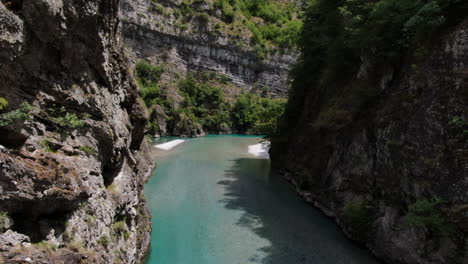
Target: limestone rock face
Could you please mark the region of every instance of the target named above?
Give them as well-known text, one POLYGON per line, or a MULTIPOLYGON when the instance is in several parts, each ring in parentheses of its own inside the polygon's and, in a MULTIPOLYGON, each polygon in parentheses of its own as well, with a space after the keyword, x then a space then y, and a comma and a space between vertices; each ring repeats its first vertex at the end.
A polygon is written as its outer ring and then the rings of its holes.
MULTIPOLYGON (((410 62, 399 68, 388 67, 382 71, 378 98, 362 118, 345 127, 327 130, 313 126, 317 110, 315 94, 307 93, 300 119, 295 128, 291 127, 286 151, 279 151, 273 141, 272 156, 273 164, 280 164, 280 168, 304 198, 321 209, 328 215, 335 218, 348 236, 362 242, 387 263, 437 264, 454 263, 468 263, 468 213, 466 205, 468 201, 468 147, 467 143, 468 109, 468 21, 464 21, 449 34, 441 36, 438 42, 431 49, 424 65, 417 65, 410 62), (442 235, 429 225, 408 225, 404 220, 411 206, 424 199, 431 201, 438 198, 442 204, 440 213, 434 209, 424 213, 421 217, 441 217, 444 226, 453 229, 442 235), (352 205, 359 205, 362 212, 366 212, 371 219, 366 234, 360 233, 349 212, 352 205)), ((368 78, 369 63, 364 60, 356 80, 368 78)))
MULTIPOLYGON (((296 52, 290 51, 280 54, 270 55, 263 59, 259 58, 251 48, 250 39, 245 36, 239 36, 239 41, 247 48, 239 48, 234 41, 221 32, 214 33, 213 26, 194 20, 189 24, 191 28, 186 30, 180 27, 179 22, 176 17, 181 1, 162 1, 158 3, 146 0, 122 0, 120 4, 123 24, 123 33, 126 43, 136 55, 137 58, 146 59, 154 63, 162 64, 171 63, 176 57, 179 61, 178 65, 182 76, 186 71, 195 72, 213 72, 225 75, 236 85, 247 91, 254 90, 259 87, 264 87, 268 89, 268 95, 275 97, 286 97, 288 89, 288 71, 296 59, 296 52), (155 6, 162 4, 175 11, 169 14, 161 14, 155 6)), ((201 3, 196 9, 203 12, 211 7, 207 4, 201 3)))
POLYGON ((0 3, 0 97, 8 99, 9 105, 3 112, 13 112, 26 102, 31 105, 26 118, 16 119, 9 124, 0 127, 0 229, 0 262, 13 263, 138 263, 144 258, 149 245, 150 219, 143 195, 143 185, 154 165, 149 156, 150 149, 144 139, 146 112, 137 99, 137 89, 123 53, 118 16, 118 0, 36 0, 32 1, 8 1, 0 3))

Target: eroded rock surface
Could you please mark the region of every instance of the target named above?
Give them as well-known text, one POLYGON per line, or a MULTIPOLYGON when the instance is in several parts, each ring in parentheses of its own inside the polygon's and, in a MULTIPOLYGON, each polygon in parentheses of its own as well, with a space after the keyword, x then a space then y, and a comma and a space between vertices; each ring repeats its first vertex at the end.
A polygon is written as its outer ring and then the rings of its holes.
MULTIPOLYGON (((120 2, 123 25, 123 33, 126 43, 138 58, 146 59, 156 64, 170 64, 174 59, 178 61, 178 67, 182 76, 188 71, 193 72, 213 72, 225 75, 233 83, 245 91, 254 91, 260 87, 268 90, 268 95, 275 97, 286 97, 288 90, 288 77, 289 69, 296 60, 296 51, 291 50, 281 53, 270 55, 263 59, 256 55, 252 48, 250 36, 238 36, 239 39, 233 39, 222 32, 215 30, 215 25, 194 19, 190 21, 188 30, 181 27, 177 14, 182 8, 180 1, 165 1, 157 2, 145 0, 124 0, 120 2), (157 11, 155 5, 161 5, 174 12, 165 14, 157 11), (235 42, 241 43, 246 47, 240 48, 235 42)), ((213 11, 208 2, 198 4, 193 2, 192 7, 197 12, 213 11)))
POLYGON ((18 119, 0 127, 0 236, 0 262, 13 263, 137 263, 144 258, 149 245, 150 219, 142 192, 144 183, 153 166, 149 154, 150 150, 144 138, 147 114, 138 101, 137 89, 122 50, 118 13, 118 1, 90 0, 48 0, 26 1, 2 1, 0 5, 0 97, 8 99, 9 105, 3 112, 16 111, 23 102, 31 105, 26 118, 18 119))

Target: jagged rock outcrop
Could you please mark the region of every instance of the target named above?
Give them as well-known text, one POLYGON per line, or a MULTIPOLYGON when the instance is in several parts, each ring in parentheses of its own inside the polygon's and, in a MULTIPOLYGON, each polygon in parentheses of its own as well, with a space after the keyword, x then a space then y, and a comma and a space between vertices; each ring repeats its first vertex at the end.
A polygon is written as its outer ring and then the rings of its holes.
MULTIPOLYGON (((284 152, 274 140, 272 151, 273 164, 278 165, 288 179, 293 183, 300 195, 335 219, 349 237, 361 241, 386 263, 438 264, 453 263, 468 263, 468 183, 468 134, 468 21, 465 20, 449 34, 442 35, 430 50, 424 64, 408 61, 398 67, 388 65, 382 72, 378 96, 366 112, 347 125, 327 129, 317 122, 320 105, 312 89, 306 94, 301 116, 295 128, 290 127, 290 135, 284 152)), ((355 81, 365 80, 376 76, 367 76, 372 66, 364 62, 355 81)))
POLYGON ((10 105, 3 112, 0 124, 0 192, 0 263, 140 263, 149 247, 150 219, 143 195, 143 184, 153 168, 148 146, 144 138, 146 114, 138 99, 137 89, 123 53, 119 25, 118 0, 65 0, 5 1, 0 2, 0 97, 6 98, 10 105), (4 113, 16 113, 7 118, 4 113))
MULTIPOLYGON (((251 48, 240 48, 234 43, 238 41, 250 46, 249 39, 242 35, 239 39, 231 39, 221 32, 210 30, 215 25, 209 25, 202 21, 194 19, 189 30, 182 28, 178 25, 180 18, 174 13, 164 14, 155 10, 155 2, 148 0, 122 0, 121 5, 121 15, 123 22, 123 32, 126 44, 135 52, 138 58, 146 59, 157 64, 164 64, 172 60, 181 58, 179 65, 182 76, 186 71, 195 72, 214 72, 226 75, 235 84, 243 89, 248 91, 262 87, 268 88, 268 95, 273 96, 286 97, 288 89, 288 74, 290 66, 295 62, 296 56, 295 51, 289 51, 283 54, 271 55, 264 59, 259 58, 251 48)), ((182 9, 180 1, 164 1, 160 3, 175 10, 182 9)), ((204 5, 193 7, 200 11, 206 11, 211 7, 204 5)))

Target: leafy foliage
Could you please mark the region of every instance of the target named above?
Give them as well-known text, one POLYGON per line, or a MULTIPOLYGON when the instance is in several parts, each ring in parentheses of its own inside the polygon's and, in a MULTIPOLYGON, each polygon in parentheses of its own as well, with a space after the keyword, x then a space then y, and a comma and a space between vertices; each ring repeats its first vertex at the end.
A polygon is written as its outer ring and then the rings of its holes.
POLYGON ((266 134, 270 135, 276 133, 277 127, 277 121, 278 117, 282 116, 286 100, 280 99, 263 98, 259 96, 248 93, 241 94, 235 103, 232 112, 234 126, 241 131, 247 131, 258 134, 266 134))
POLYGON ((103 247, 107 248, 111 242, 110 237, 106 235, 102 235, 98 240, 97 242, 103 246, 103 247))
POLYGON ((68 112, 64 106, 59 107, 54 105, 48 108, 46 114, 45 112, 46 117, 56 125, 62 128, 70 129, 82 128, 86 124, 84 120, 90 118, 89 114, 85 113, 79 117, 76 113, 72 113, 68 112))
POLYGON ((143 60, 139 60, 136 66, 137 77, 138 76, 143 84, 156 84, 164 71, 164 70, 161 66, 153 65, 143 60))
POLYGON ((115 236, 116 235, 121 235, 125 238, 123 239, 127 239, 130 237, 130 233, 126 224, 125 221, 116 221, 112 226, 112 230, 115 236))
POLYGON ((295 47, 302 28, 302 22, 300 18, 300 8, 294 3, 285 3, 280 1, 270 0, 217 0, 213 3, 215 8, 222 11, 222 19, 228 23, 232 23, 236 20, 242 21, 242 26, 247 28, 252 34, 253 45, 257 53, 260 57, 264 57, 268 53, 273 51, 277 48, 281 49, 295 47))
POLYGON ((371 228, 372 218, 370 213, 367 207, 365 202, 356 203, 352 202, 347 204, 344 208, 343 215, 344 213, 345 220, 349 222, 353 232, 358 235, 362 240, 367 235, 371 228))
POLYGON ((95 158, 98 154, 98 152, 93 148, 89 146, 85 145, 84 146, 80 146, 79 149, 84 152, 91 156, 95 156, 95 158))
POLYGON ((56 123, 63 127, 68 128, 79 128, 83 127, 85 123, 83 119, 82 121, 75 113, 66 113, 65 116, 61 117, 58 117, 55 119, 56 123))
POLYGON ((44 151, 49 152, 56 153, 57 151, 57 149, 51 141, 47 139, 43 139, 45 140, 42 140, 38 143, 46 150, 44 151))
POLYGON ((137 82, 139 83, 141 89, 140 93, 146 105, 149 106, 160 103, 159 99, 163 96, 158 86, 158 82, 164 70, 162 66, 153 65, 145 61, 141 60, 136 65, 137 82))
POLYGON ((0 111, 1 111, 7 107, 9 103, 8 102, 5 98, 1 97, 0 98, 0 111))
POLYGON ((1 211, 0 214, 0 232, 4 231, 7 227, 9 227, 11 223, 10 224, 10 219, 7 212, 5 211, 1 211))
POLYGON ((32 119, 31 112, 33 108, 31 105, 26 102, 23 102, 18 109, 8 112, 4 113, 0 115, 0 127, 2 127, 10 125, 17 120, 30 120, 32 119))
POLYGON ((451 231, 451 226, 445 219, 441 211, 440 206, 444 203, 439 199, 428 200, 426 199, 417 200, 417 201, 409 206, 408 212, 403 219, 403 221, 406 225, 416 227, 424 227, 436 233, 443 234, 447 233, 451 231))

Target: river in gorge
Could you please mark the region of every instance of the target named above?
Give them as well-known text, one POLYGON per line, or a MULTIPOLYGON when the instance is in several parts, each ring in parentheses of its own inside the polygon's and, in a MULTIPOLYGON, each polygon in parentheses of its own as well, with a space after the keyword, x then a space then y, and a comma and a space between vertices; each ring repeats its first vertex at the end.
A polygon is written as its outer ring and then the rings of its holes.
POLYGON ((145 193, 153 219, 153 230, 151 238, 151 251, 146 264, 240 264, 255 263, 278 264, 370 264, 378 263, 367 251, 357 246, 346 238, 332 220, 326 217, 313 207, 303 202, 283 179, 270 172, 270 160, 257 158, 247 151, 249 145, 257 144, 261 139, 257 137, 245 136, 209 136, 201 138, 185 139, 185 142, 169 150, 156 150, 155 157, 159 165, 145 188, 145 193))

